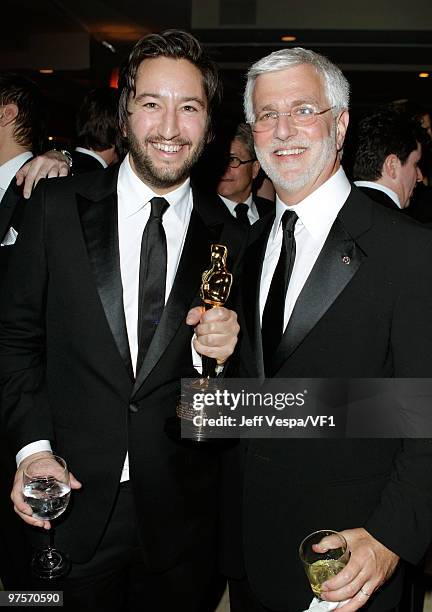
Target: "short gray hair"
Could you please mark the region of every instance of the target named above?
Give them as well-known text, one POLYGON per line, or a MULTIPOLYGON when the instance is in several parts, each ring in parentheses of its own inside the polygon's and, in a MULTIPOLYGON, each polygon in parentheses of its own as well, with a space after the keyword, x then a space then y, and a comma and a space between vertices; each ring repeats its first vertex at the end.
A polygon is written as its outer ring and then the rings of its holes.
POLYGON ((245 147, 249 154, 251 158, 255 158, 255 152, 253 136, 251 128, 249 124, 243 123, 238 123, 235 133, 232 140, 237 140, 241 142, 245 147))
POLYGON ((349 84, 341 70, 326 57, 307 49, 297 47, 288 49, 282 49, 269 54, 252 65, 247 74, 247 81, 244 96, 244 111, 247 122, 253 122, 255 118, 252 99, 255 83, 258 76, 265 73, 279 71, 302 64, 312 65, 323 80, 326 94, 329 103, 333 108, 334 117, 342 110, 348 109, 349 103, 349 84))

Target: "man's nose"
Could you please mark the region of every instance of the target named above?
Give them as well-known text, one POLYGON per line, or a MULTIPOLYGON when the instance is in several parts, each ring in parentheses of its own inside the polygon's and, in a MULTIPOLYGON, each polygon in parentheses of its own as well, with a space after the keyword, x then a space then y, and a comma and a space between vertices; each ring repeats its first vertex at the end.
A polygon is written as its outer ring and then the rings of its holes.
POLYGON ((274 136, 281 140, 285 140, 290 137, 298 133, 298 129, 293 120, 291 116, 286 114, 280 114, 277 119, 276 124, 274 131, 274 136))
POLYGON ((160 122, 158 128, 158 134, 166 140, 171 140, 179 135, 180 131, 177 113, 173 110, 168 109, 162 114, 160 122))

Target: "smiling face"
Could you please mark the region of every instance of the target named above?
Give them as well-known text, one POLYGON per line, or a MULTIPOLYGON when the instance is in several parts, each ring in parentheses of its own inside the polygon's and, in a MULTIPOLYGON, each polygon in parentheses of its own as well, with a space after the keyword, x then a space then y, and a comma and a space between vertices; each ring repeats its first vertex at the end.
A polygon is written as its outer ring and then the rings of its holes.
MULTIPOLYGON (((245 202, 251 193, 253 180, 256 178, 259 170, 259 164, 256 160, 243 164, 236 168, 228 167, 222 177, 217 187, 217 192, 221 195, 235 202, 245 202)), ((230 150, 230 155, 238 158, 243 161, 252 159, 255 155, 251 155, 244 143, 235 138, 231 143, 230 150)))
POLYGON ((136 94, 130 97, 128 104, 129 116, 125 132, 129 142, 132 168, 142 181, 147 184, 157 193, 162 195, 174 189, 186 179, 201 153, 206 141, 208 125, 207 101, 203 87, 202 74, 189 60, 159 57, 144 60, 139 67, 136 78, 136 94))
MULTIPOLYGON (((338 152, 342 147, 348 123, 348 111, 342 111, 334 118, 332 111, 316 116, 316 123, 308 126, 295 126, 291 117, 284 115, 280 116, 274 129, 264 132, 254 133, 255 147, 258 159, 263 169, 272 181, 281 200, 287 204, 296 204, 318 188, 336 172, 340 164, 338 152)), ((326 97, 323 81, 313 66, 306 64, 299 64, 280 71, 264 73, 257 77, 253 93, 253 104, 255 116, 263 110, 271 110, 281 112, 289 112, 293 105, 304 103, 312 104, 319 111, 327 109, 330 105, 326 97)))

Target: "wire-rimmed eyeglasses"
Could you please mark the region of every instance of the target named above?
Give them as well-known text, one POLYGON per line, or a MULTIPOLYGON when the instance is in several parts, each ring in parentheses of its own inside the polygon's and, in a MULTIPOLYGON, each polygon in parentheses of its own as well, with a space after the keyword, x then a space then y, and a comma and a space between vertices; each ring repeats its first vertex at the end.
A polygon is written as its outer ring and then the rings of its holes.
POLYGON ((323 110, 319 110, 311 104, 301 104, 292 107, 290 111, 282 112, 271 110, 264 110, 259 113, 254 121, 250 123, 251 127, 254 132, 261 132, 271 130, 275 128, 278 122, 280 116, 289 116, 295 125, 300 126, 309 126, 313 124, 317 121, 317 117, 333 109, 333 106, 323 110))

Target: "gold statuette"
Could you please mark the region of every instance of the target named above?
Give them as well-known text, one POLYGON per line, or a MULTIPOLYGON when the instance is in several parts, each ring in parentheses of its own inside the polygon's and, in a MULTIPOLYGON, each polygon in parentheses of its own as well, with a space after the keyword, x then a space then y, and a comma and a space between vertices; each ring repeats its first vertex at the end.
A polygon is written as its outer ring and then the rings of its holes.
POLYGON ((202 273, 201 297, 206 309, 223 306, 228 299, 232 283, 232 274, 228 271, 226 265, 227 253, 227 249, 224 245, 214 244, 211 247, 211 267, 202 273))
MULTIPOLYGON (((232 274, 228 271, 226 266, 227 254, 227 249, 225 245, 213 244, 211 247, 211 267, 202 273, 202 281, 200 293, 204 306, 206 310, 216 307, 220 307, 224 305, 228 299, 232 283, 232 274)), ((202 376, 206 378, 216 377, 217 360, 202 355, 202 376)))
MULTIPOLYGON (((209 269, 203 272, 200 293, 203 304, 206 310, 224 305, 228 299, 232 283, 232 275, 226 268, 227 252, 226 246, 214 243, 211 247, 211 264, 209 269)), ((202 375, 198 378, 190 381, 187 385, 183 385, 182 395, 179 399, 177 407, 177 416, 181 422, 181 427, 188 431, 188 438, 201 442, 207 439, 203 430, 193 424, 193 418, 197 414, 191 403, 191 398, 195 392, 208 390, 212 378, 216 377, 217 360, 212 358, 202 355, 202 375)))

